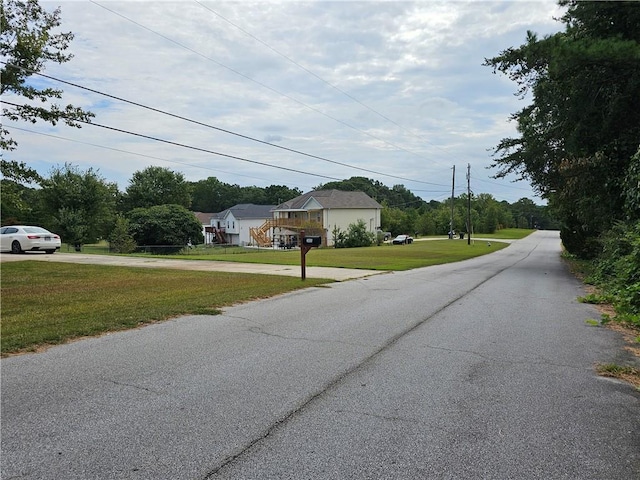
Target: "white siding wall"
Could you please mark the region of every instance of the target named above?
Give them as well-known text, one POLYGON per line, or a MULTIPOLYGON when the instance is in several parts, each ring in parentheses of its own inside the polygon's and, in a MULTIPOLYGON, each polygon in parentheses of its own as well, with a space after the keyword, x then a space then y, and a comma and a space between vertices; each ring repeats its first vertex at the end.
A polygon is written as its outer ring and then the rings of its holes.
POLYGON ((239 228, 239 245, 244 246, 252 242, 250 234, 250 228, 256 228, 262 226, 267 219, 245 219, 236 222, 236 224, 239 228))
POLYGON ((376 228, 380 226, 380 210, 376 209, 329 209, 324 211, 324 224, 327 231, 327 238, 328 246, 333 245, 333 237, 332 233, 335 227, 338 227, 342 232, 346 232, 351 224, 357 223, 360 219, 364 221, 367 231, 375 233, 376 228))
POLYGON ((229 234, 238 234, 239 232, 239 227, 238 222, 234 216, 231 212, 226 216, 225 221, 225 225, 226 233, 229 234))

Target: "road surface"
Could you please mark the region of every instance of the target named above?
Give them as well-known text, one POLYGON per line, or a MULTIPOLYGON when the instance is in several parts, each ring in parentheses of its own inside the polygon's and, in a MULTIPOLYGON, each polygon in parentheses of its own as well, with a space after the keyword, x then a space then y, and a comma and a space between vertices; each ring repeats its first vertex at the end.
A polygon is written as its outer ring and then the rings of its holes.
POLYGON ((640 394, 629 385, 595 376, 596 362, 624 361, 619 335, 610 330, 588 325, 585 320, 599 316, 592 307, 575 301, 582 289, 561 264, 558 233, 540 231, 495 253, 464 262, 355 279, 232 307, 217 316, 191 316, 2 360, 2 478, 41 479, 605 479, 640 479, 640 394))

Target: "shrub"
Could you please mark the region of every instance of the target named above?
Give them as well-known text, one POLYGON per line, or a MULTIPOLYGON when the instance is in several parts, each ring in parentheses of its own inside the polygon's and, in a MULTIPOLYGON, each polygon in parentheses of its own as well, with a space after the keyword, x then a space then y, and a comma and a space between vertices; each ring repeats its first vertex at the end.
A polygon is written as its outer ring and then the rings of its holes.
POLYGON ((364 220, 360 219, 354 224, 350 224, 347 231, 345 241, 345 246, 348 248, 370 246, 375 242, 375 236, 372 232, 368 232, 364 220))
POLYGON ((137 245, 135 241, 128 231, 129 227, 129 223, 126 218, 118 215, 113 229, 108 239, 110 250, 115 253, 130 253, 134 251, 137 245))
POLYGON ((602 252, 596 261, 595 280, 602 285, 607 292, 613 294, 616 298, 614 305, 617 313, 623 316, 623 319, 640 324, 640 221, 631 224, 617 223, 601 237, 602 252))
POLYGON ((128 213, 129 227, 129 232, 139 246, 159 246, 153 250, 158 253, 174 253, 179 251, 189 243, 195 245, 203 242, 202 226, 193 213, 180 205, 174 204, 169 204, 135 209, 128 213))

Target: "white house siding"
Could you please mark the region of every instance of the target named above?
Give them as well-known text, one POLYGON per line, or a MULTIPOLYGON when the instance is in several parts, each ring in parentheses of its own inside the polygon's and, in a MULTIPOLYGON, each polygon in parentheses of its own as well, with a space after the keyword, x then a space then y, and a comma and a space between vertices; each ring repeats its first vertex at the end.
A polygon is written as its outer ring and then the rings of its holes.
POLYGON ((225 219, 225 227, 226 229, 225 234, 227 235, 228 241, 231 245, 245 246, 251 243, 250 228, 255 227, 260 227, 265 221, 265 219, 237 219, 232 212, 229 212, 225 219))
POLYGON ((367 231, 375 233, 380 224, 380 209, 357 209, 341 208, 339 209, 327 209, 323 211, 324 215, 323 222, 327 231, 327 240, 328 246, 333 246, 333 231, 337 226, 342 232, 346 232, 351 224, 355 224, 360 220, 364 221, 367 231))
POLYGON ((276 206, 272 205, 239 204, 215 215, 214 219, 220 228, 224 228, 224 232, 227 243, 232 245, 245 246, 251 243, 250 229, 259 227, 272 217, 271 210, 276 206))
POLYGON ((374 233, 381 223, 380 216, 382 206, 363 192, 349 192, 332 189, 334 190, 321 190, 309 192, 279 205, 272 210, 274 218, 304 219, 323 223, 328 246, 333 245, 332 232, 336 227, 343 231, 347 231, 350 225, 362 220, 367 230, 374 233))
POLYGON ((263 225, 267 219, 245 219, 240 222, 238 245, 245 246, 253 242, 250 233, 250 228, 257 228, 263 225))

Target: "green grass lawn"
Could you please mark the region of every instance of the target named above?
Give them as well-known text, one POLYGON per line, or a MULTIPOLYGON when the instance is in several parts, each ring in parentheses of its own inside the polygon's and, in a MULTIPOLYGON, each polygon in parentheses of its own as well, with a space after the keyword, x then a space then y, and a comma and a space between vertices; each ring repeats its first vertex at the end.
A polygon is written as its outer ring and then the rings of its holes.
MULTIPOLYGON (((464 260, 489 253, 507 246, 507 243, 493 242, 489 248, 483 241, 468 246, 466 240, 450 240, 434 240, 416 241, 409 245, 397 245, 385 244, 378 246, 345 249, 323 248, 311 249, 306 256, 306 266, 313 266, 381 270, 404 270, 464 260)), ((300 265, 301 255, 300 250, 279 250, 236 247, 220 248, 201 247, 185 251, 177 255, 167 255, 162 257, 171 258, 202 260, 233 261, 238 262, 289 265, 300 265)))
POLYGON ((514 240, 521 239, 527 236, 536 231, 535 229, 523 229, 512 228, 508 229, 502 229, 492 234, 478 234, 474 236, 481 238, 486 238, 503 239, 514 240))
POLYGON ((2 275, 0 285, 2 320, 1 351, 3 355, 20 351, 33 350, 43 345, 61 343, 74 338, 101 334, 105 332, 125 329, 186 314, 218 314, 220 308, 241 302, 263 298, 302 288, 329 283, 331 280, 313 279, 303 280, 293 277, 215 272, 203 272, 55 263, 35 261, 2 263, 2 275))

